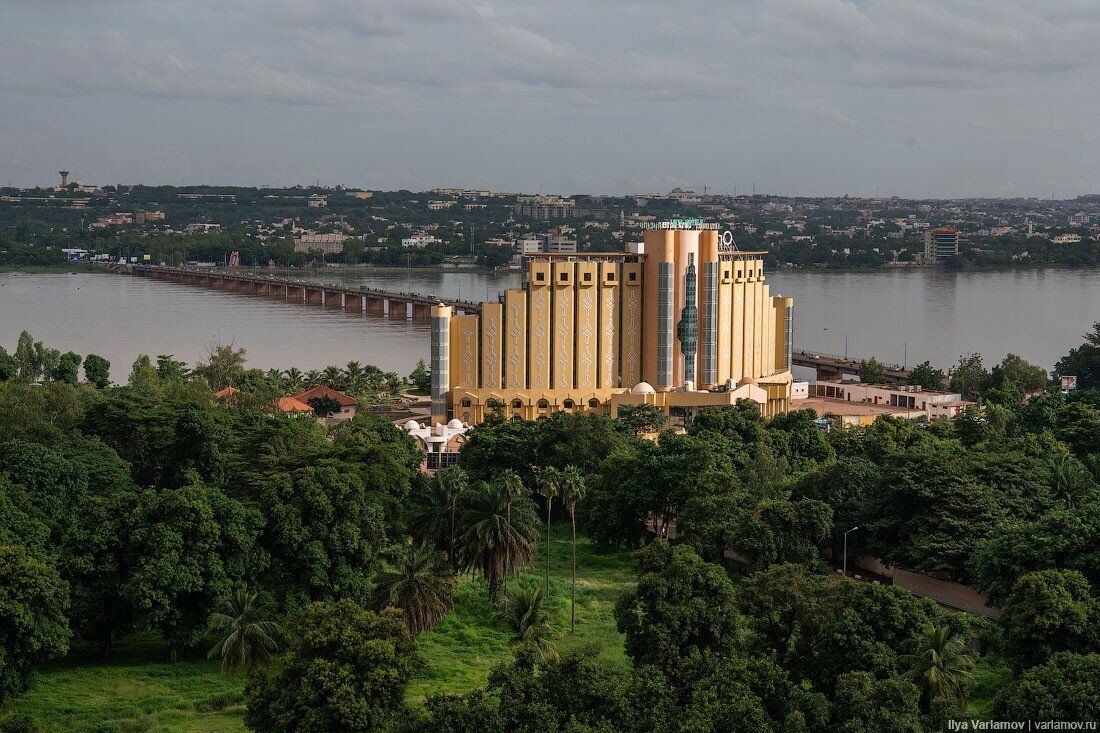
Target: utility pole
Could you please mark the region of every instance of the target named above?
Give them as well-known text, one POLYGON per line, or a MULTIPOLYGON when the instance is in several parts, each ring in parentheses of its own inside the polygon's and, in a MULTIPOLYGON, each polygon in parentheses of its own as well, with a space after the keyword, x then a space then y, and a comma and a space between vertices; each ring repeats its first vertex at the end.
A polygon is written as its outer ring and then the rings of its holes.
POLYGON ((844 548, 843 552, 842 575, 847 576, 847 538, 849 533, 859 529, 858 525, 849 530, 844 533, 844 548))

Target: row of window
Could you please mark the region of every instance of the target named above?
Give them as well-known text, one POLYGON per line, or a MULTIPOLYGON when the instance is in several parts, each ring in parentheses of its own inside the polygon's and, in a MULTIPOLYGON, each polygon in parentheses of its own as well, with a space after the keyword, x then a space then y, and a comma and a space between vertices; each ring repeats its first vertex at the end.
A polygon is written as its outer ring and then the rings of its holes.
MULTIPOLYGON (((535 282, 546 282, 546 272, 537 272, 535 275, 535 282)), ((564 271, 559 274, 559 282, 569 282, 569 273, 564 271)), ((582 275, 582 282, 592 282, 592 272, 584 272, 582 275)), ((637 282, 637 272, 629 272, 627 278, 628 282, 637 282)), ((615 282, 615 272, 608 272, 606 275, 606 282, 615 282)))
MULTIPOLYGON (((541 399, 537 401, 536 405, 539 410, 546 410, 550 408, 549 400, 541 399)), ((562 402, 563 409, 570 410, 576 408, 576 402, 571 399, 567 399, 562 402)), ((598 399, 592 398, 587 402, 589 409, 594 409, 599 408, 601 404, 598 399)), ((514 399, 511 403, 512 409, 522 409, 524 405, 523 401, 519 399, 514 399)), ((472 406, 472 401, 468 398, 463 398, 460 402, 462 408, 468 408, 472 406)), ((486 405, 493 410, 499 403, 494 400, 490 400, 486 405)))

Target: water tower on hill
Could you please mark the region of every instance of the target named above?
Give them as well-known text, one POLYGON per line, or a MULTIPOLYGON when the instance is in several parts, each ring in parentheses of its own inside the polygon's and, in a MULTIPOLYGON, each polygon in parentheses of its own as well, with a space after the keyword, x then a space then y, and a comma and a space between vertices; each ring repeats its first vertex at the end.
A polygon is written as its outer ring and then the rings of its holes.
POLYGON ((67 179, 70 171, 64 170, 60 170, 59 173, 61 177, 61 182, 60 187, 64 189, 67 185, 67 179))

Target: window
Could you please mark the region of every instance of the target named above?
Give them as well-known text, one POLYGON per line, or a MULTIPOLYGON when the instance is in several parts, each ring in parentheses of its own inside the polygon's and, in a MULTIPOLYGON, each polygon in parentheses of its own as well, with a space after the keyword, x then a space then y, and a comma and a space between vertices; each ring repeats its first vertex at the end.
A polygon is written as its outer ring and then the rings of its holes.
POLYGON ((609 282, 614 282, 615 278, 615 276, 613 272, 608 272, 607 275, 606 280, 609 282))
POLYGON ((465 398, 461 400, 461 407, 466 408, 472 407, 471 406, 471 401, 469 398, 465 398))
POLYGON ((635 282, 637 279, 637 273, 633 272, 630 272, 628 276, 628 280, 631 282, 635 282))
POLYGON ((545 399, 541 399, 536 403, 539 410, 544 410, 549 408, 549 402, 545 399))
POLYGON ((520 409, 524 406, 523 405, 522 401, 520 399, 516 399, 512 401, 512 408, 515 409, 520 409))
POLYGON ((723 278, 729 278, 730 276, 730 271, 728 270, 724 270, 723 273, 723 278))
POLYGON ((563 407, 568 410, 574 409, 575 405, 574 401, 570 399, 566 399, 563 403, 563 407))
POLYGON ((593 398, 588 401, 588 407, 594 409, 599 408, 600 404, 598 399, 593 398))
POLYGON ((537 272, 539 273, 536 273, 536 281, 539 282, 544 282, 545 280, 545 273, 541 272, 537 272))
POLYGON ((561 272, 559 278, 560 282, 567 282, 568 280, 568 273, 566 272, 561 272))
POLYGON ((592 278, 592 274, 588 272, 584 272, 586 273, 583 273, 583 281, 586 282, 591 282, 592 278))
POLYGON ((743 277, 742 276, 742 270, 739 269, 738 268, 736 277, 739 278, 743 277))

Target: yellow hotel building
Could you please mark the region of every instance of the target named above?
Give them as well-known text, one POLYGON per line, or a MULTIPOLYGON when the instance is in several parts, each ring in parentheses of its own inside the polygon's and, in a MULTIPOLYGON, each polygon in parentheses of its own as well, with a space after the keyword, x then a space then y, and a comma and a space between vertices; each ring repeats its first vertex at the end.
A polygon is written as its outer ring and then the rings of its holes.
POLYGON ((621 254, 541 254, 527 257, 524 288, 504 291, 498 302, 483 303, 479 315, 454 315, 451 306, 433 307, 431 340, 432 422, 479 423, 499 405, 508 418, 534 420, 558 411, 608 411, 613 417, 623 404, 652 404, 673 416, 686 418, 706 407, 752 399, 767 416, 787 411, 791 390, 792 298, 771 295, 760 252, 741 252, 722 246, 718 231, 702 229, 647 230, 640 252, 621 254))

